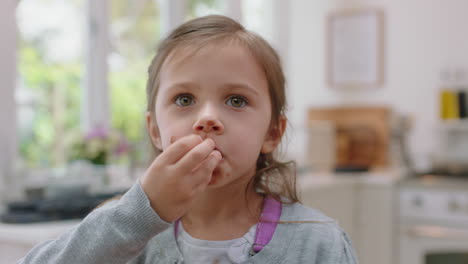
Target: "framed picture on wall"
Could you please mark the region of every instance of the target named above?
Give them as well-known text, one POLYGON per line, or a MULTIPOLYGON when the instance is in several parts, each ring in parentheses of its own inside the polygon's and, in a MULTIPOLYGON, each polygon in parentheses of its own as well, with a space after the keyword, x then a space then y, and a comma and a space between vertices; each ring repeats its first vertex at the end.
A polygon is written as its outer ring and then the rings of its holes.
POLYGON ((326 68, 328 86, 340 88, 345 88, 378 87, 384 82, 384 41, 383 39, 384 21, 383 11, 376 9, 359 9, 357 10, 350 10, 338 11, 331 13, 328 17, 326 25, 326 45, 327 51, 326 68))

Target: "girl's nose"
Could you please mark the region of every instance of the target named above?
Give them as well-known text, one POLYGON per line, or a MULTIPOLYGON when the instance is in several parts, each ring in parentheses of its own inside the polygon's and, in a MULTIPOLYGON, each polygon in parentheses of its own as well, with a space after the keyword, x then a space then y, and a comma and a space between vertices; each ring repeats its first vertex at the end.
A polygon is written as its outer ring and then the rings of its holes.
POLYGON ((212 116, 204 115, 206 116, 202 116, 194 125, 193 128, 194 132, 198 134, 203 132, 204 133, 209 133, 222 134, 224 131, 224 126, 219 119, 218 119, 213 116, 212 116))

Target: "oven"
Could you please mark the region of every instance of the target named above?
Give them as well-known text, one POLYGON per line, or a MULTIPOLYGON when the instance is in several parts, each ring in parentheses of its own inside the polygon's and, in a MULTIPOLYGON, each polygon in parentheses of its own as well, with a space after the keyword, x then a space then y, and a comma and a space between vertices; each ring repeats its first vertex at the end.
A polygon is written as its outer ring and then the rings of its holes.
POLYGON ((468 180, 438 179, 417 179, 400 185, 398 209, 399 213, 399 233, 396 246, 401 264, 468 264, 468 180))

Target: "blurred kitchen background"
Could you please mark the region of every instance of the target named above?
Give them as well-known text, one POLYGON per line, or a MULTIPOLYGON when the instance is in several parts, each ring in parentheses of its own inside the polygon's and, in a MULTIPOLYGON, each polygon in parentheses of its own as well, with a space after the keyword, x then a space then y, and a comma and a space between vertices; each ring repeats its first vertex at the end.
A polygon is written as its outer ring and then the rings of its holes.
POLYGON ((38 242, 53 238, 76 224, 95 206, 104 200, 126 191, 135 181, 149 163, 152 154, 144 124, 146 71, 159 40, 180 23, 188 19, 208 14, 225 14, 239 21, 268 40, 280 53, 287 78, 289 127, 280 149, 281 158, 297 160, 298 188, 304 203, 336 219, 351 237, 361 263, 440 264, 468 264, 468 128, 466 98, 468 87, 468 36, 463 28, 468 24, 468 0, 290 0, 31 0, 2 0, 0 4, 0 213, 0 263, 13 263, 38 242))

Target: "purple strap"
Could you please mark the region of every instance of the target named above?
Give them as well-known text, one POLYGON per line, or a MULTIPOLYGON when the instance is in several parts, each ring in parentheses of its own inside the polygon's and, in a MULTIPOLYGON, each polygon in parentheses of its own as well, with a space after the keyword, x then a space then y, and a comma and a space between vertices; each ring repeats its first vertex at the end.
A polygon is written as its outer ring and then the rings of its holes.
MULTIPOLYGON (((256 253, 260 252, 270 241, 274 233, 279 220, 281 215, 282 207, 281 203, 274 199, 270 197, 265 197, 264 204, 260 220, 257 226, 255 240, 253 247, 253 251, 256 253)), ((180 219, 175 221, 174 230, 176 238, 178 235, 179 226, 180 222, 180 219)))
POLYGON ((266 197, 264 203, 262 214, 259 222, 257 226, 256 233, 255 241, 253 246, 253 250, 256 254, 263 249, 270 241, 274 233, 279 220, 281 215, 282 206, 281 203, 271 197, 266 197))

